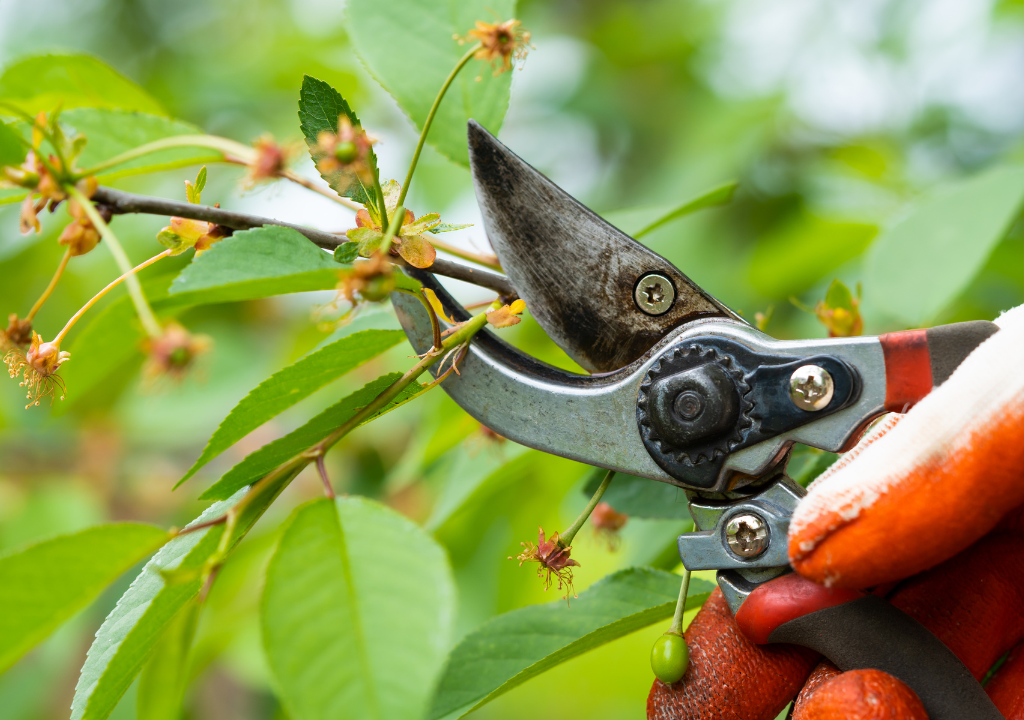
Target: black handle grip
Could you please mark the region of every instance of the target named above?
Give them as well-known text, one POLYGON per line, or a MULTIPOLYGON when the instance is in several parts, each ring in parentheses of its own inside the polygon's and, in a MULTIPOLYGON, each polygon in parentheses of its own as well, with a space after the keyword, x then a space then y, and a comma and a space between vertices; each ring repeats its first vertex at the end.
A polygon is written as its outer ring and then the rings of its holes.
POLYGON ((900 679, 917 693, 931 720, 1004 720, 979 683, 961 662, 936 636, 915 620, 880 597, 868 595, 839 605, 818 610, 785 622, 770 633, 769 642, 801 645, 821 653, 843 671, 872 668, 886 672, 900 679))
POLYGON ((925 330, 930 360, 933 385, 940 386, 975 348, 998 331, 999 327, 993 323, 986 321, 970 321, 933 327, 925 330))

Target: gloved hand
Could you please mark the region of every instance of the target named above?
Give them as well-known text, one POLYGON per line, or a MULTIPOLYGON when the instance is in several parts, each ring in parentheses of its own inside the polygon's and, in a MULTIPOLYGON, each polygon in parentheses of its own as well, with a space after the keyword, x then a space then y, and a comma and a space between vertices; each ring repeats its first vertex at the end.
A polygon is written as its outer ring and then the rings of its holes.
MULTIPOLYGON (((903 416, 888 417, 815 482, 793 516, 789 538, 790 562, 799 574, 828 586, 872 590, 932 630, 979 680, 1009 651, 1009 656, 984 688, 1006 718, 1024 720, 1024 447, 1024 305, 999 317, 1000 331, 980 345, 943 384, 903 416)), ((917 695, 896 678, 873 669, 842 673, 808 649, 784 645, 755 645, 744 636, 717 589, 685 633, 691 660, 682 680, 669 686, 656 680, 648 698, 648 717, 654 720, 702 719, 771 720, 795 697, 794 720, 884 719, 927 720, 917 695)))

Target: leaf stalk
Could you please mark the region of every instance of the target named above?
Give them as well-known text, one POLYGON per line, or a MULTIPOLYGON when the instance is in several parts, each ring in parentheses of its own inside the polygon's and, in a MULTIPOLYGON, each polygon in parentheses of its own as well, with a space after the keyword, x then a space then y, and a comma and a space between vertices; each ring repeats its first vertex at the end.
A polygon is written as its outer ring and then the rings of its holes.
POLYGON ((403 205, 415 170, 426 139, 437 111, 447 91, 458 74, 480 48, 481 44, 477 43, 462 56, 446 79, 438 93, 424 122, 405 180, 402 184, 397 204, 403 205))

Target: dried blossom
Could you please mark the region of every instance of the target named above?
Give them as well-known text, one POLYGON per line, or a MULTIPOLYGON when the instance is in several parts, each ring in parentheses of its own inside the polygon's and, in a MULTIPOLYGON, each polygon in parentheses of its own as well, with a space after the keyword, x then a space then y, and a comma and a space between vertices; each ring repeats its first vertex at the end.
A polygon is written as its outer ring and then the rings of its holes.
POLYGON ((496 443, 504 443, 507 439, 489 427, 481 423, 479 429, 480 435, 488 441, 496 443))
POLYGON ((813 311, 820 321, 828 330, 830 337, 848 337, 861 335, 863 331, 863 318, 859 310, 860 300, 860 287, 856 298, 846 285, 837 279, 831 283, 824 301, 819 301, 813 311))
POLYGON ((623 513, 617 512, 612 506, 605 502, 600 502, 591 513, 590 521, 598 537, 605 541, 611 551, 617 550, 621 540, 619 532, 627 523, 629 516, 623 513))
POLYGON ((261 182, 272 180, 280 176, 296 152, 293 146, 278 144, 271 135, 266 134, 254 141, 253 146, 256 151, 255 159, 248 165, 248 171, 244 183, 245 187, 252 187, 261 182))
POLYGON ((365 186, 371 186, 374 182, 372 146, 376 140, 369 137, 361 127, 353 124, 348 115, 342 114, 338 120, 338 128, 336 133, 325 130, 318 135, 316 144, 311 147, 311 152, 318 171, 327 178, 335 190, 343 193, 356 179, 365 186))
POLYGON ((539 528, 539 540, 536 546, 529 542, 520 543, 525 550, 516 557, 520 562, 520 567, 525 562, 535 562, 539 563, 538 576, 544 580, 544 589, 548 590, 552 583, 552 577, 557 578, 559 591, 564 587, 566 591, 565 600, 573 590, 572 586, 573 578, 571 568, 581 566, 578 562, 570 558, 571 547, 562 546, 558 532, 554 533, 550 539, 545 539, 543 528, 539 528))
POLYGON ((454 36, 462 44, 474 41, 480 42, 480 47, 474 55, 475 59, 490 63, 495 70, 494 76, 511 69, 515 60, 524 60, 531 47, 529 43, 531 34, 523 29, 519 20, 511 19, 500 23, 489 23, 477 21, 474 29, 470 30, 465 38, 454 36))
POLYGON ((766 331, 768 325, 772 318, 774 311, 774 306, 770 306, 763 312, 759 311, 755 313, 755 327, 762 332, 766 331))
POLYGON ((162 377, 168 377, 175 381, 180 381, 194 366, 197 358, 209 351, 213 342, 207 335, 193 335, 178 323, 173 322, 166 324, 160 337, 148 339, 144 347, 148 357, 142 373, 148 381, 154 381, 162 377))
POLYGON ((32 338, 32 321, 25 319, 20 319, 17 314, 11 313, 9 317, 8 327, 4 331, 0 331, 0 351, 7 351, 15 348, 28 346, 32 338))
POLYGON ((19 385, 27 389, 28 408, 34 405, 39 405, 41 400, 48 397, 53 401, 59 392, 61 401, 65 396, 66 390, 63 380, 56 374, 62 364, 70 358, 70 353, 60 350, 57 344, 43 341, 37 333, 33 332, 28 351, 13 348, 5 355, 4 360, 11 378, 24 377, 19 385))
MULTIPOLYGON (((73 219, 65 228, 58 239, 59 244, 68 246, 73 257, 83 255, 94 249, 101 239, 101 235, 98 229, 94 225, 79 202, 72 198, 68 204, 68 211, 73 219)), ((109 223, 113 216, 111 210, 106 206, 97 204, 96 208, 104 221, 109 223)))
MULTIPOLYGON (((74 173, 76 160, 85 144, 84 136, 66 137, 57 122, 56 112, 47 117, 46 113, 40 113, 36 118, 32 133, 32 149, 27 155, 25 162, 19 167, 7 167, 3 169, 6 182, 31 191, 22 203, 19 226, 22 233, 41 230, 37 215, 48 205, 52 212, 57 205, 68 197, 63 185, 74 173), (64 168, 58 155, 48 155, 44 163, 40 147, 44 137, 44 128, 51 142, 60 147, 70 167, 64 168)), ((96 178, 88 177, 77 182, 75 187, 88 197, 92 197, 97 187, 96 178)))
POLYGON ((371 301, 379 301, 385 299, 395 287, 394 279, 392 275, 392 265, 377 251, 366 261, 353 264, 351 268, 340 272, 340 281, 338 287, 339 295, 353 303, 360 299, 371 301))

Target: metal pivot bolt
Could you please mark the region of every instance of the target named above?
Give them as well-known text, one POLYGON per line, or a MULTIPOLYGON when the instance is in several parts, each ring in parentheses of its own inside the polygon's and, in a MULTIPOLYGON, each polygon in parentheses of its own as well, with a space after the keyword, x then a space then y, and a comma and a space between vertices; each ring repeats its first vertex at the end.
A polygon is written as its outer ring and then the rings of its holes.
POLYGON ((833 397, 834 391, 834 382, 830 374, 822 367, 815 365, 805 365, 794 371, 790 379, 790 396, 796 407, 808 411, 814 412, 822 410, 827 407, 833 397))
POLYGON ((725 529, 726 539, 729 549, 736 555, 743 558, 753 558, 764 552, 768 546, 768 531, 765 521, 760 517, 752 513, 744 513, 730 519, 725 529))
POLYGON ((704 401, 700 394, 692 390, 686 390, 678 395, 674 402, 674 407, 677 413, 685 420, 693 420, 700 416, 704 408, 704 401))
POLYGON ((675 298, 675 290, 670 280, 665 276, 659 273, 649 273, 641 277, 634 290, 634 299, 640 310, 649 315, 661 315, 669 310, 675 298))

